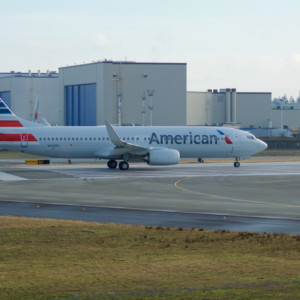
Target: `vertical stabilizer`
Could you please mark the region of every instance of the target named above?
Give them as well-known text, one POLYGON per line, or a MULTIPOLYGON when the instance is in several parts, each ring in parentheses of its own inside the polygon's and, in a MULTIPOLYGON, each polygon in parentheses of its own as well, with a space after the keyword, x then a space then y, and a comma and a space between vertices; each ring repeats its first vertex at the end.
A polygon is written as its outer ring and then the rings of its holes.
POLYGON ((0 97, 0 127, 30 127, 43 126, 37 123, 25 120, 15 115, 2 99, 0 97))

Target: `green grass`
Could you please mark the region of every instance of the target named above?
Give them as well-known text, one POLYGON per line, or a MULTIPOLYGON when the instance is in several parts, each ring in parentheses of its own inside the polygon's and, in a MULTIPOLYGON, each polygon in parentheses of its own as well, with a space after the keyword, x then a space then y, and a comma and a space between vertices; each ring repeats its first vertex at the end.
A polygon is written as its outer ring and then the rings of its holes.
POLYGON ((0 299, 45 299, 49 298, 84 299, 90 297, 94 299, 111 296, 115 299, 266 299, 300 299, 300 236, 220 231, 209 231, 190 229, 106 224, 87 222, 24 218, 0 216, 0 299))

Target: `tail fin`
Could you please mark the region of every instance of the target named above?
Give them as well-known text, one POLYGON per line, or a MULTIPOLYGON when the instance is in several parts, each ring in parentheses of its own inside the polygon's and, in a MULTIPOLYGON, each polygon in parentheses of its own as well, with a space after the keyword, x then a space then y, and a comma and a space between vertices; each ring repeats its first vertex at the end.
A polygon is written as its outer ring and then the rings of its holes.
POLYGON ((37 96, 36 101, 35 110, 34 110, 32 122, 41 124, 42 125, 47 126, 51 126, 50 124, 44 117, 40 118, 40 123, 39 120, 39 115, 38 117, 39 111, 39 96, 37 96))
POLYGON ((38 118, 39 104, 39 98, 37 95, 35 108, 32 121, 34 122, 38 122, 38 118))
POLYGON ((1 98, 0 99, 0 127, 31 127, 42 126, 37 123, 31 122, 23 119, 15 115, 1 98))

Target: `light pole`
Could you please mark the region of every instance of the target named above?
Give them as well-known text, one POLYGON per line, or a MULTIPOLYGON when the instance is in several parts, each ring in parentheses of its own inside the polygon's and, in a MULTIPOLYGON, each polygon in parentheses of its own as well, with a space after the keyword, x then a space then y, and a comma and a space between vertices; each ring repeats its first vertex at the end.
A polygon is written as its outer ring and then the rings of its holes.
POLYGON ((121 116, 122 114, 122 94, 119 90, 119 84, 120 78, 118 74, 113 74, 113 81, 117 81, 117 94, 116 92, 117 100, 117 111, 118 121, 118 125, 121 126, 122 122, 121 116))
POLYGON ((152 117, 153 111, 153 98, 155 90, 150 90, 148 89, 147 91, 148 95, 150 98, 150 106, 149 104, 148 108, 150 111, 150 126, 152 126, 152 122, 153 116, 152 117))
POLYGON ((145 119, 146 107, 145 100, 146 102, 146 97, 145 92, 143 92, 143 96, 141 98, 142 102, 143 101, 142 116, 142 125, 145 126, 145 119))

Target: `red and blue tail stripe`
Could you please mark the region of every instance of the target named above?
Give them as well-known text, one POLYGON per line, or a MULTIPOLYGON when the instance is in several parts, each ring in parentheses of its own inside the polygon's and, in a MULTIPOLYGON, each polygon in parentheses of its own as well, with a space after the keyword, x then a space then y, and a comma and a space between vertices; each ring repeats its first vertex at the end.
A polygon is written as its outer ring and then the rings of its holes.
POLYGON ((3 101, 4 100, 0 99, 0 115, 12 115, 12 112, 10 110, 3 101))
POLYGON ((23 127, 23 126, 20 121, 16 120, 0 120, 0 127, 23 127))
POLYGON ((23 127, 22 123, 18 120, 18 118, 9 108, 3 101, 0 97, 0 127, 23 127))
POLYGON ((24 142, 22 141, 31 142, 37 142, 37 139, 30 133, 22 133, 16 128, 25 128, 21 122, 25 123, 28 122, 16 116, 3 101, 0 97, 0 142, 24 142), (2 127, 2 131, 1 133, 1 129, 2 127))

